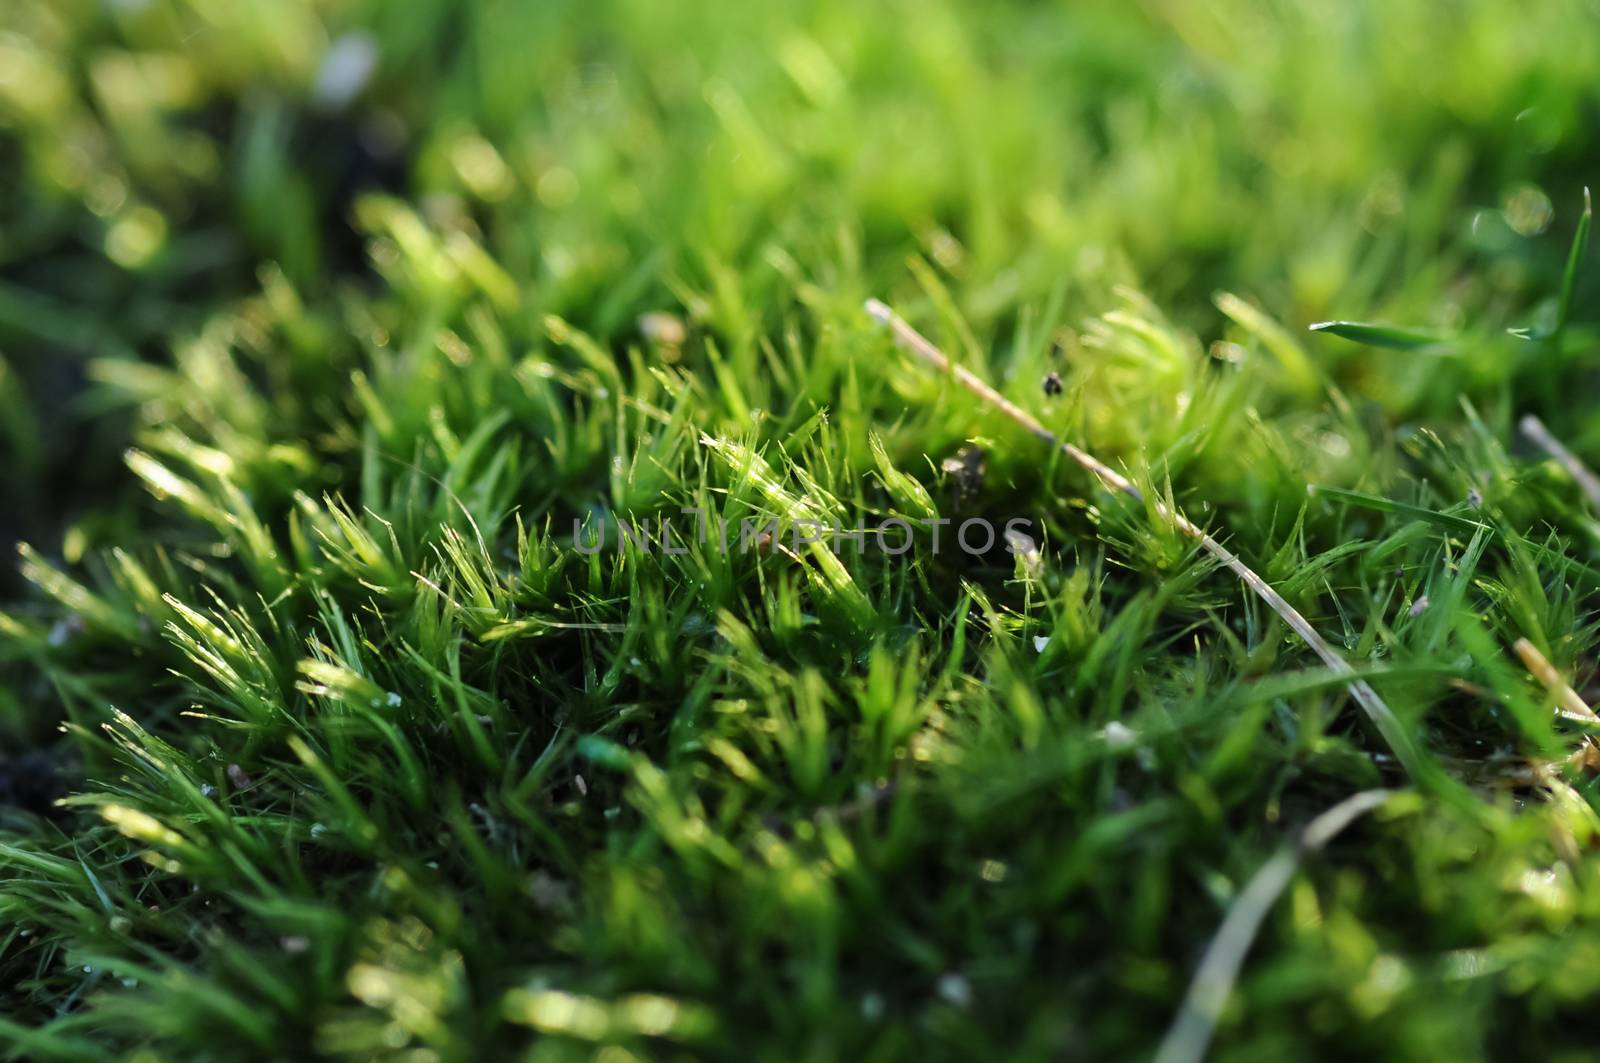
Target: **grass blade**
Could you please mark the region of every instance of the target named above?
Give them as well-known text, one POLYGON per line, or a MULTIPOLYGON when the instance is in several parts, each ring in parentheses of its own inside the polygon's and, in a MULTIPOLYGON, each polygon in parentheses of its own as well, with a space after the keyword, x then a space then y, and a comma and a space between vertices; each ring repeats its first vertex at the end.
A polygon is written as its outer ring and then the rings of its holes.
POLYGON ((1589 187, 1584 187, 1584 210, 1580 217, 1566 263, 1553 336, 1558 337, 1564 330, 1569 320, 1580 267, 1588 245, 1592 221, 1592 199, 1589 187))
POLYGON ((1371 510, 1403 516, 1467 534, 1492 530, 1482 523, 1448 513, 1436 511, 1374 495, 1345 489, 1313 484, 1307 489, 1314 494, 1324 496, 1371 510))
POLYGON ((1331 320, 1308 325, 1309 332, 1326 333, 1371 347, 1402 350, 1422 350, 1442 346, 1450 342, 1447 338, 1418 330, 1386 325, 1342 320, 1331 320))
POLYGON ((1578 223, 1565 266, 1562 286, 1558 300, 1555 323, 1551 328, 1527 327, 1512 328, 1507 331, 1518 338, 1533 341, 1557 339, 1562 335, 1569 321, 1580 267, 1587 249, 1592 221, 1592 202, 1589 187, 1584 187, 1584 209, 1578 223))

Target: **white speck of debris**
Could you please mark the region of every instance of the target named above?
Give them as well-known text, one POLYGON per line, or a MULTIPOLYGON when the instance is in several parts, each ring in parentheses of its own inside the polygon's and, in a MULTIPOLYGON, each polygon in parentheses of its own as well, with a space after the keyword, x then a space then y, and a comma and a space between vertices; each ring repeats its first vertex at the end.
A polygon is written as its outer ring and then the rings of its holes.
POLYGON ((1414 618, 1419 616, 1429 607, 1429 599, 1427 595, 1419 595, 1410 608, 1409 613, 1410 617, 1414 618))
POLYGON ((969 982, 964 976, 954 973, 942 975, 937 984, 937 991, 939 996, 955 1006, 964 1008, 970 1005, 972 1000, 972 990, 969 982))
POLYGON ((67 616, 53 625, 48 637, 49 646, 56 647, 63 646, 85 630, 86 624, 81 616, 75 613, 67 616))
POLYGON ((386 700, 388 707, 395 708, 399 707, 402 703, 402 697, 396 692, 388 692, 386 700))
POLYGON ((1042 555, 1035 542, 1030 536, 1014 530, 1006 530, 1005 537, 1008 549, 1013 555, 1019 558, 1026 573, 1032 577, 1038 577, 1043 567, 1042 555))
POLYGON ((1115 751, 1125 750, 1134 747, 1137 742, 1137 733, 1119 721, 1113 721, 1105 726, 1100 733, 1100 737, 1104 740, 1109 748, 1115 751))
POLYGON ((1330 432, 1321 433, 1319 441, 1324 451, 1334 458, 1344 458, 1350 454, 1351 448, 1347 439, 1338 433, 1330 432))
POLYGON ((861 1009, 863 1017, 870 1021, 876 1020, 883 1015, 885 1008, 885 1001, 881 994, 874 992, 868 992, 861 998, 861 1009))
POLYGON ((1562 904, 1565 900, 1565 890, 1563 884, 1563 877, 1555 868, 1543 869, 1529 869, 1521 876, 1520 887, 1525 894, 1552 907, 1562 904))
POLYGON ((533 873, 528 882, 528 891, 535 904, 544 909, 555 909, 567 904, 570 898, 570 891, 566 884, 542 870, 533 873))
POLYGON ((321 105, 332 108, 342 108, 351 103, 367 84, 376 68, 379 58, 377 43, 371 34, 363 32, 351 32, 336 39, 325 54, 317 72, 312 92, 315 100, 321 105))
POLYGON ((1033 643, 1036 652, 1042 654, 1047 647, 1050 641, 1050 636, 1034 636, 1033 643))
POLYGON ((681 319, 670 313, 656 311, 643 314, 638 320, 639 330, 647 340, 667 346, 678 346, 684 343, 687 337, 687 331, 681 319))

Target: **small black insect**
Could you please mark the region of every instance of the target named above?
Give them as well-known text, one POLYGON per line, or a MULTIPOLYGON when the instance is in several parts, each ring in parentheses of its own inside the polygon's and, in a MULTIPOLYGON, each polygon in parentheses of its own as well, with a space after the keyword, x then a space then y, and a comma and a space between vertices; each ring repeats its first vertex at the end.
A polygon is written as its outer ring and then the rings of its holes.
POLYGON ((1042 387, 1046 396, 1053 397, 1059 396, 1065 390, 1059 372, 1052 371, 1043 376, 1042 387))

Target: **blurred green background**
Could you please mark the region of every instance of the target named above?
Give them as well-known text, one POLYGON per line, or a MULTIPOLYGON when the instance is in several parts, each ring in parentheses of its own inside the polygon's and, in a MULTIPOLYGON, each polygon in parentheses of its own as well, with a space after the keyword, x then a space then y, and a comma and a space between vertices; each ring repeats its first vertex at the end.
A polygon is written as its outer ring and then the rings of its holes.
MULTIPOLYGON (((1401 4, 1296 2, 991 3, 308 2, 304 0, 8 0, 0 24, 0 427, 6 450, 0 539, 49 543, 124 490, 119 460, 128 382, 141 365, 164 365, 215 309, 257 292, 267 263, 301 293, 359 292, 375 283, 356 199, 380 191, 411 201, 431 225, 478 241, 522 296, 519 316, 567 315, 604 340, 630 332, 640 311, 678 305, 737 342, 776 320, 800 280, 848 296, 903 287, 908 254, 933 262, 980 333, 1068 282, 1070 298, 1134 282, 1178 321, 1214 335, 1213 289, 1241 292, 1291 326, 1338 315, 1450 328, 1508 323, 1552 291, 1585 176, 1594 172, 1600 36, 1590 2, 1401 4)), ((1515 375, 1518 352, 1495 349, 1444 364, 1366 355, 1335 343, 1318 352, 1348 385, 1398 411, 1452 408, 1456 390, 1515 375)), ((1600 428, 1566 424, 1587 444, 1600 428)))

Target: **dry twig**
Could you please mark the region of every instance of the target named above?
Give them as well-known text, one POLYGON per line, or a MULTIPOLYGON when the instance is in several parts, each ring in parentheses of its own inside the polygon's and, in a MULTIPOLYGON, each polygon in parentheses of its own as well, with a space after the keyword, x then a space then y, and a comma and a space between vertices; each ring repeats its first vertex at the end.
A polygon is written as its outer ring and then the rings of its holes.
POLYGON ((1560 673, 1533 643, 1525 638, 1518 638, 1512 647, 1529 672, 1557 698, 1559 705, 1558 711, 1564 716, 1586 722, 1594 722, 1600 718, 1575 690, 1568 684, 1560 673))
POLYGON ((1197 1063, 1202 1059, 1245 957, 1266 915, 1288 884, 1304 856, 1322 848, 1354 820, 1382 804, 1392 793, 1378 788, 1357 793, 1326 810, 1310 822, 1293 842, 1287 843, 1260 868, 1234 900, 1220 928, 1207 947, 1178 1012, 1155 1057, 1156 1063, 1197 1063))
POLYGON ((1538 417, 1530 414, 1524 417, 1520 423, 1521 432, 1543 450, 1567 471, 1593 506, 1600 510, 1600 478, 1550 432, 1538 417))

